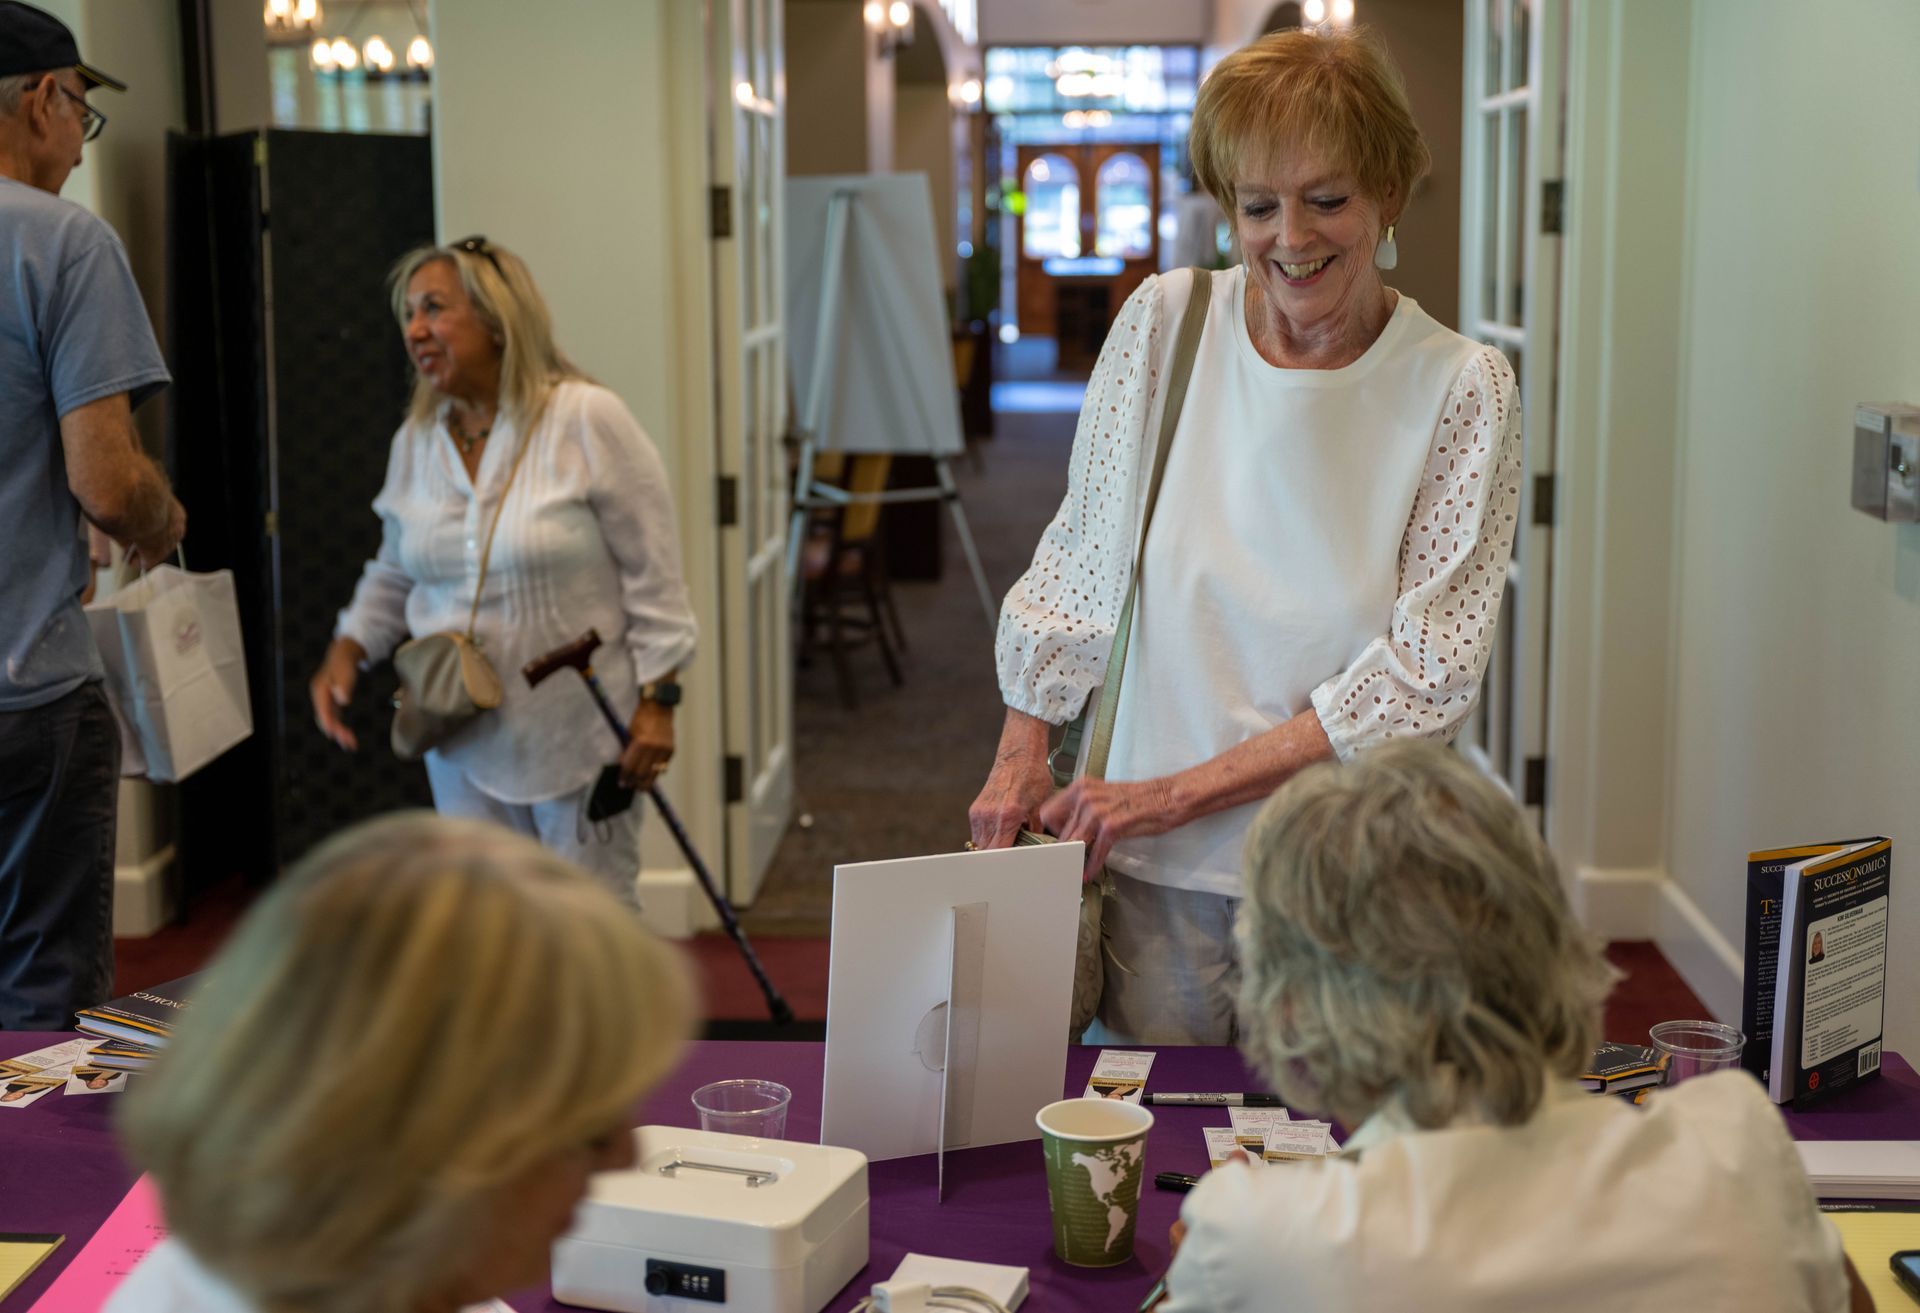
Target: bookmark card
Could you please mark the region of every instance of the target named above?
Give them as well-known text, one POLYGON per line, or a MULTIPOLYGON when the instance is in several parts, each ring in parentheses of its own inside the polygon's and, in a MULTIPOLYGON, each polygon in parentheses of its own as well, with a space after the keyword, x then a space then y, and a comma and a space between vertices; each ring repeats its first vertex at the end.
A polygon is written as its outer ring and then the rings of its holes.
POLYGON ((1141 1102, 1148 1075, 1156 1054, 1146 1051, 1101 1050, 1083 1097, 1112 1099, 1137 1104, 1141 1102))
POLYGON ((128 1073, 124 1072, 82 1065, 74 1068, 66 1080, 65 1093, 69 1095, 81 1095, 119 1093, 126 1088, 128 1073))
POLYGON ((1289 1124, 1290 1113, 1284 1107, 1250 1108, 1236 1106, 1227 1108, 1233 1129, 1240 1134, 1264 1137, 1272 1127, 1289 1124))
POLYGON ((1268 1132, 1264 1157, 1268 1163, 1312 1160, 1324 1157, 1331 1147, 1326 1123, 1302 1121, 1273 1127, 1268 1132))
POLYGON ((94 1040, 82 1038, 67 1041, 0 1061, 0 1075, 7 1077, 38 1074, 57 1075, 63 1078, 72 1068, 86 1057, 94 1040))
POLYGON ((0 1086, 0 1108, 19 1108, 29 1106, 54 1091, 60 1089, 65 1082, 65 1075, 57 1076, 35 1074, 7 1076, 0 1086))
POLYGON ((1210 1168, 1219 1168, 1227 1162, 1237 1150, 1247 1153, 1252 1162, 1257 1165, 1262 1161, 1264 1146, 1257 1142, 1250 1144, 1246 1142, 1231 1127, 1209 1127, 1203 1129, 1210 1168))

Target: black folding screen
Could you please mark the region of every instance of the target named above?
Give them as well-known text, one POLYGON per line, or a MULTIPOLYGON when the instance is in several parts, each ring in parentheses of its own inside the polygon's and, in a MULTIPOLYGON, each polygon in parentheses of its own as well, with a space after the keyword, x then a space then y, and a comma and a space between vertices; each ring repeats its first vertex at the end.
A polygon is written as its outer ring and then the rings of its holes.
POLYGON ((170 142, 170 348, 175 376, 169 459, 189 520, 187 559, 195 570, 229 567, 236 573, 257 731, 252 740, 181 786, 181 855, 190 892, 238 870, 263 880, 344 824, 378 812, 430 802, 423 770, 397 761, 386 745, 391 669, 364 676, 349 717, 362 743, 347 755, 322 738, 314 725, 306 686, 380 531, 371 510, 409 387, 408 365, 389 306, 386 275, 401 254, 433 237, 431 158, 426 138, 274 130, 212 139, 177 136, 170 142))

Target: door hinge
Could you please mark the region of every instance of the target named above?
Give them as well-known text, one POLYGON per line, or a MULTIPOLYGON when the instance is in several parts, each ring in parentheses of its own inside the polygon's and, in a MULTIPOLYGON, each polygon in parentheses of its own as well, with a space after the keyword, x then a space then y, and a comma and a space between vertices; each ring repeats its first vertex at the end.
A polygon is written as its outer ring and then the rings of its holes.
POLYGON ((1525 762, 1523 789, 1523 805, 1544 807, 1546 798, 1547 780, 1547 759, 1543 757, 1528 757, 1525 762))
POLYGON ((1555 475, 1551 474, 1535 475, 1531 522, 1536 527, 1554 527, 1555 521, 1557 484, 1555 475))
POLYGON ((1565 213, 1565 182, 1559 178, 1542 182, 1541 230, 1543 234, 1559 235, 1564 233, 1565 213))
POLYGON ((733 235, 732 188, 724 186, 710 187, 710 236, 715 239, 729 238, 733 235))
POLYGON ((737 755, 729 755, 724 758, 724 801, 729 804, 741 802, 745 800, 744 777, 744 759, 737 755))
POLYGON ((717 480, 717 500, 716 515, 720 527, 735 527, 738 523, 738 479, 732 476, 720 476, 717 480))

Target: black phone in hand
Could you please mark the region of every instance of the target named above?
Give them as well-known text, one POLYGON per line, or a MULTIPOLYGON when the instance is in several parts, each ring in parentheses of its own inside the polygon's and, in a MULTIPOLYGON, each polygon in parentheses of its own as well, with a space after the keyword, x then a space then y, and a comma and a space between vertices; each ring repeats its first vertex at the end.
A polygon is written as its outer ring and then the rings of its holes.
POLYGON ((636 790, 621 783, 619 762, 606 765, 599 775, 589 796, 586 815, 590 821, 599 822, 620 815, 632 805, 636 790))

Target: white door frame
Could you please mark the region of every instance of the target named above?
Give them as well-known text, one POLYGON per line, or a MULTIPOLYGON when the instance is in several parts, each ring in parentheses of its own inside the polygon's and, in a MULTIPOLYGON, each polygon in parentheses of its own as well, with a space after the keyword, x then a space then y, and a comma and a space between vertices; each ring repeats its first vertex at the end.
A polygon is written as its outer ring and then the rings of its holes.
POLYGON ((727 813, 727 893, 737 905, 753 902, 791 814, 793 799, 791 628, 784 546, 788 507, 785 437, 788 421, 784 303, 785 82, 783 56, 784 0, 710 0, 708 92, 714 232, 711 253, 714 317, 716 470, 715 533, 721 568, 724 770, 727 813))
POLYGON ((1555 393, 1561 248, 1559 200, 1562 177, 1566 0, 1465 0, 1460 331, 1516 357, 1525 436, 1520 519, 1494 651, 1479 703, 1461 736, 1461 747, 1499 778, 1544 822, 1548 752, 1547 691, 1555 454, 1555 393))

